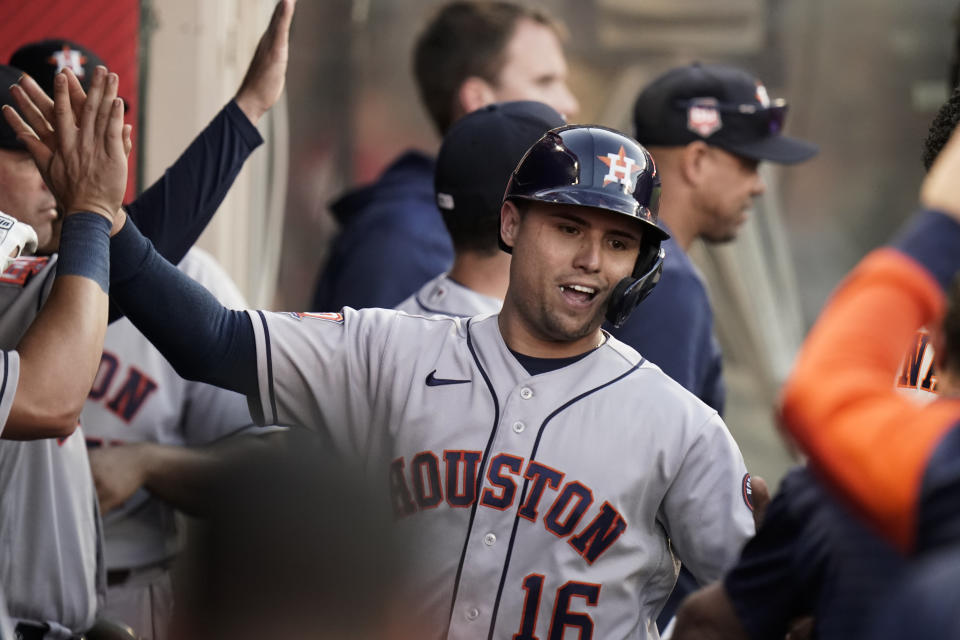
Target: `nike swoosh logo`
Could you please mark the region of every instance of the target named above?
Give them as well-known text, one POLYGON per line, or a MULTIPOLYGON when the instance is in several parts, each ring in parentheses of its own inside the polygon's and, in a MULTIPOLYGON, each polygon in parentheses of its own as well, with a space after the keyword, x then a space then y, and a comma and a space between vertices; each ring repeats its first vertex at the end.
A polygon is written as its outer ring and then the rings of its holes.
POLYGON ((444 379, 435 377, 436 370, 432 370, 426 377, 425 381, 427 386, 438 386, 460 384, 469 383, 472 381, 470 380, 444 379))

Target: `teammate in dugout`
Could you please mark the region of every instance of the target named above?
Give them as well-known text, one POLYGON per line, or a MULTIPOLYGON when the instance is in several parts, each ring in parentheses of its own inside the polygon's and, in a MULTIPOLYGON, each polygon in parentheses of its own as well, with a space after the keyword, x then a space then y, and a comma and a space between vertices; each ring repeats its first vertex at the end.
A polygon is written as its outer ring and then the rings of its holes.
POLYGON ((783 135, 787 105, 783 100, 771 100, 763 84, 744 70, 729 66, 692 64, 668 70, 644 88, 636 100, 633 113, 636 139, 650 150, 663 177, 665 195, 659 224, 673 236, 667 242, 662 285, 652 294, 652 300, 612 333, 662 367, 665 372, 723 415, 726 396, 719 345, 713 333, 713 313, 703 280, 687 253, 697 238, 714 244, 733 241, 754 199, 766 190, 758 169, 761 160, 793 165, 817 154, 816 145, 783 135))
MULTIPOLYGON (((795 619, 812 615, 811 627, 821 640, 840 640, 862 637, 879 610, 886 608, 882 603, 887 591, 903 578, 907 563, 902 555, 835 500, 806 466, 788 473, 755 536, 745 547, 740 560, 720 584, 711 585, 685 601, 674 636, 675 640, 692 640, 712 637, 734 639, 781 637, 795 619)), ((932 344, 934 333, 923 327, 910 341, 894 380, 898 392, 920 403, 932 402, 941 386, 933 365, 936 358, 932 344)), ((935 116, 923 145, 923 165, 928 172, 960 120, 960 91, 956 90, 935 116)), ((948 314, 960 309, 960 292, 956 291, 948 302, 948 314)), ((910 615, 910 625, 923 616, 910 615)))
MULTIPOLYGON (((82 405, 96 370, 107 322, 109 234, 120 228, 118 213, 126 184, 130 131, 123 123, 123 106, 117 96, 117 79, 101 68, 76 120, 72 111, 65 78, 60 78, 56 135, 45 133, 44 144, 35 139, 21 138, 18 143, 29 146, 36 161, 44 166, 47 179, 65 216, 58 237, 61 246, 54 279, 42 308, 18 327, 23 336, 16 351, 2 351, 3 382, 0 386, 0 405, 4 443, 0 481, 0 503, 3 509, 3 591, 11 601, 13 616, 25 614, 22 589, 29 584, 5 578, 37 571, 38 557, 10 554, 26 536, 48 542, 56 531, 33 529, 38 520, 23 513, 11 514, 11 504, 33 512, 46 513, 58 505, 43 501, 43 483, 14 485, 12 481, 25 472, 35 476, 51 473, 50 467, 32 454, 48 458, 57 447, 83 452, 81 440, 72 437, 82 405), (10 451, 25 451, 23 457, 11 456, 10 451)), ((36 248, 37 236, 30 227, 3 215, 3 244, 4 266, 9 266, 9 241, 20 235, 36 248)), ((53 597, 60 605, 68 598, 79 607, 95 604, 95 591, 82 594, 59 594, 53 597)), ((71 571, 94 570, 96 556, 64 558, 71 571)), ((86 493, 86 501, 72 505, 94 520, 93 493, 86 493)), ((51 637, 71 637, 70 629, 46 625, 51 637)), ((0 126, 0 143, 13 144, 12 131, 0 126)), ((15 185, 3 185, 2 195, 13 201, 24 194, 11 193, 15 185)), ((73 539, 92 540, 96 527, 91 520, 89 530, 73 539)), ((17 638, 43 637, 17 626, 17 638)), ((13 70, 0 66, 0 78, 16 80, 13 70)), ((60 586, 51 575, 46 590, 60 586)), ((60 551, 53 545, 45 553, 60 551)), ((4 105, 5 115, 13 109, 4 105)), ((83 468, 80 484, 87 475, 83 468)))
POLYGON ((378 309, 319 314, 230 311, 158 256, 129 220, 111 247, 114 300, 184 375, 246 393, 259 421, 320 429, 338 453, 358 460, 385 486, 414 569, 403 592, 407 606, 440 637, 547 637, 572 629, 585 638, 657 638, 653 620, 674 584, 679 556, 701 580, 715 579, 729 566, 754 528, 743 459, 720 417, 646 360, 599 328, 605 318, 619 324, 657 283, 664 233, 655 225, 659 183, 649 153, 625 135, 600 127, 565 127, 550 132, 533 146, 511 178, 502 208, 501 241, 513 254, 510 285, 501 313, 467 320, 419 317, 378 309), (194 308, 194 316, 159 317, 156 309, 194 308))
MULTIPOLYGON (((460 117, 490 103, 531 99, 548 104, 566 117, 574 117, 580 108, 567 85, 567 66, 562 47, 564 28, 540 9, 514 2, 465 0, 445 3, 428 22, 414 47, 413 63, 418 92, 434 126, 443 136, 460 117)), ((317 284, 311 309, 323 311, 343 307, 394 307, 435 276, 450 268, 455 252, 437 209, 434 198, 435 160, 416 150, 406 152, 391 164, 374 183, 345 193, 330 206, 341 227, 317 284)))
MULTIPOLYGON (((85 631, 92 624, 105 589, 98 513, 81 430, 64 441, 12 442, 8 432, 0 444, 0 486, 0 525, 11 528, 0 550, 0 580, 10 601, 10 613, 19 621, 18 632, 25 637, 57 637, 85 631)), ((161 179, 125 208, 130 217, 137 220, 167 258, 179 262, 209 221, 247 156, 262 141, 252 124, 270 105, 270 87, 282 86, 282 69, 277 77, 275 53, 265 50, 252 64, 236 98, 227 105, 161 179)), ((37 226, 42 252, 55 251, 60 235, 52 197, 22 144, 17 142, 12 128, 0 121, 0 207, 9 207, 37 226)), ((11 349, 46 298, 60 256, 54 254, 19 260, 0 280, 0 345, 11 349)), ((25 77, 1 101, 26 105, 26 95, 52 121, 53 103, 32 79, 25 77)), ((70 70, 65 71, 71 97, 83 101, 83 89, 70 70)), ((16 81, 21 72, 0 66, 9 79, 2 87, 16 81)), ((4 110, 11 127, 22 126, 9 110, 4 110)), ((291 1, 279 2, 280 14, 291 10, 291 1)), ((32 120, 37 115, 25 111, 23 115, 32 120)), ((59 435, 45 432, 31 437, 59 435)), ((77 428, 74 420, 68 433, 77 428)))
MULTIPOLYGON (((178 529, 173 507, 138 487, 136 449, 117 445, 136 442, 161 442, 170 447, 165 455, 188 455, 183 447, 203 445, 250 428, 252 423, 244 396, 206 384, 183 380, 129 320, 122 317, 108 327, 99 371, 81 417, 103 521, 107 590, 100 616, 126 622, 145 640, 165 637, 173 601, 169 568, 179 547, 178 529)), ((224 111, 240 136, 239 161, 262 140, 254 125, 282 92, 293 6, 280 4, 267 28, 237 101, 232 101, 224 111), (253 106, 251 97, 256 95, 263 105, 253 106)), ((21 46, 11 57, 11 64, 30 75, 50 96, 58 67, 69 66, 86 89, 100 60, 93 52, 72 41, 47 40, 21 46)), ((226 306, 243 309, 248 306, 240 291, 210 255, 192 247, 177 267, 208 288, 226 306)), ((196 189, 181 179, 170 180, 170 206, 187 209, 196 189)), ((203 158, 193 151, 185 155, 191 175, 199 178, 217 168, 214 162, 201 167, 203 158)), ((223 184, 215 184, 212 206, 218 205, 233 176, 223 184)), ((167 176, 177 177, 177 166, 167 176)))
POLYGON ((510 255, 500 250, 498 244, 501 202, 503 197, 503 187, 528 148, 549 130, 565 124, 563 117, 546 104, 529 101, 514 101, 486 106, 464 116, 453 125, 445 136, 438 154, 435 181, 436 202, 454 247, 454 263, 450 270, 433 278, 396 308, 407 313, 428 315, 437 314, 464 318, 499 311, 509 283, 510 255))

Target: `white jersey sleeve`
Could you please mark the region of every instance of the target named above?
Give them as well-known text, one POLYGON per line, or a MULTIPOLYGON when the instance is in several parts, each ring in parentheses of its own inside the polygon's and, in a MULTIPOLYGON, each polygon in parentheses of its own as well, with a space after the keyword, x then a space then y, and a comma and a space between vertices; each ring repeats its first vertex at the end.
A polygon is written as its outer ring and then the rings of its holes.
POLYGON ((750 479, 740 452, 728 429, 717 414, 713 415, 696 431, 675 473, 675 477, 665 496, 661 512, 664 526, 679 557, 702 585, 718 579, 735 564, 742 545, 754 530, 752 510, 750 479))
MULTIPOLYGON (((389 376, 396 372, 385 371, 373 364, 379 362, 399 312, 380 309, 365 309, 360 312, 348 307, 340 313, 282 313, 249 311, 256 338, 260 389, 258 403, 251 404, 251 411, 260 424, 296 425, 316 429, 339 424, 350 424, 353 444, 337 443, 356 450, 365 438, 363 425, 370 425, 373 400, 381 375, 389 376)), ((406 347, 414 351, 418 345, 411 344, 406 347)))
POLYGON ((19 354, 15 351, 3 351, 0 354, 0 435, 2 435, 4 427, 9 416, 10 411, 12 407, 18 384, 19 376, 19 367, 20 363, 19 354))

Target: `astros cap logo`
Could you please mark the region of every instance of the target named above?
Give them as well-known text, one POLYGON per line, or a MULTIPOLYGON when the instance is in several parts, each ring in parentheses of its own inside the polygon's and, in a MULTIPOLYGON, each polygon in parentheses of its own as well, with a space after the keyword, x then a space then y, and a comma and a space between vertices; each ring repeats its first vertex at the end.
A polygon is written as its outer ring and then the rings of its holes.
POLYGON ((81 78, 86 74, 83 65, 88 60, 81 52, 71 49, 68 45, 64 45, 61 50, 52 54, 48 61, 52 64, 57 64, 56 74, 68 67, 77 78, 81 78))
POLYGON ((609 153, 604 156, 596 156, 599 160, 609 167, 609 172, 604 176, 603 187, 613 182, 618 182, 628 186, 632 192, 634 188, 634 174, 643 170, 646 165, 640 165, 632 158, 626 156, 624 146, 621 145, 618 153, 609 153))

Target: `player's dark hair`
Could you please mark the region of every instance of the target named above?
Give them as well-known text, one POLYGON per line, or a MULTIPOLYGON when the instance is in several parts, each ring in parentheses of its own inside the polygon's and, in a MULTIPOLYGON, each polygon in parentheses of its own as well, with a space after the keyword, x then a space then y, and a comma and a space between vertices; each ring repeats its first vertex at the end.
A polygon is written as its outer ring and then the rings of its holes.
POLYGON ((456 253, 470 252, 486 256, 496 255, 499 251, 497 240, 499 234, 500 220, 499 209, 495 212, 464 212, 462 206, 456 211, 441 211, 444 223, 449 233, 456 253))
POLYGON ((939 110, 932 123, 924 143, 922 157, 925 169, 929 170, 936 158, 946 144, 960 119, 960 86, 953 91, 949 98, 939 110))
POLYGON ((505 49, 520 20, 527 19, 554 29, 559 38, 563 36, 562 26, 542 10, 508 2, 455 1, 442 6, 430 21, 417 40, 413 56, 414 73, 421 99, 435 125, 441 134, 445 134, 454 119, 457 93, 464 81, 471 76, 477 76, 494 85, 505 62, 505 49))

